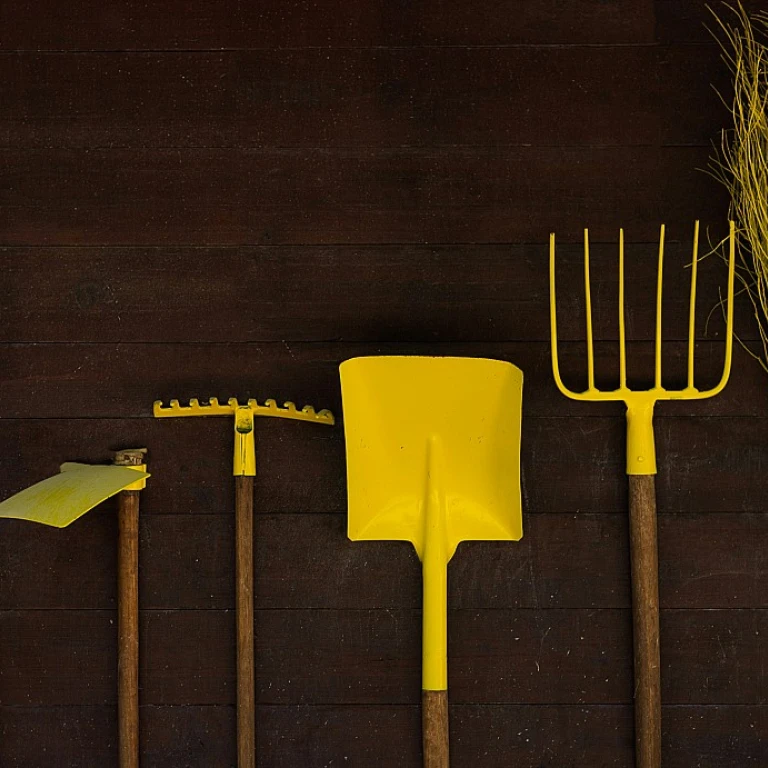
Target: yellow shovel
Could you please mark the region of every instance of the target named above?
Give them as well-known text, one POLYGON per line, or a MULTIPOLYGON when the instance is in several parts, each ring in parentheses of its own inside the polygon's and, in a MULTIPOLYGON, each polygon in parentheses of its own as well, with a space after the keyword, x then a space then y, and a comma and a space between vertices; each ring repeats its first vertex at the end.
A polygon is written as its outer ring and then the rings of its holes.
POLYGON ((351 540, 405 540, 413 543, 423 567, 423 679, 422 716, 424 763, 427 768, 445 768, 449 765, 447 678, 447 565, 461 540, 518 540, 523 536, 519 471, 522 394, 522 372, 510 363, 487 359, 436 357, 366 357, 347 360, 340 367, 347 456, 348 504, 348 535, 351 540))

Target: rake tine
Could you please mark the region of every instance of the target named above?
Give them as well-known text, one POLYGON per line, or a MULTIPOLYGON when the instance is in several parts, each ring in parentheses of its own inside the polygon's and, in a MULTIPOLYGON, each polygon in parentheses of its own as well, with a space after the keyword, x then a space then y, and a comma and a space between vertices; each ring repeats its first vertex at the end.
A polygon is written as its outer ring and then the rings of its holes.
POLYGON ((585 291, 586 317, 587 351, 588 379, 588 390, 595 390, 594 356, 592 318, 589 253, 589 238, 588 229, 584 228, 584 269, 585 291))
POLYGON ((624 230, 620 227, 619 234, 619 318, 620 374, 620 388, 626 388, 626 339, 625 316, 625 300, 624 291, 625 287, 624 278, 624 230))
POLYGON ((660 389, 662 385, 662 303, 663 281, 663 268, 665 236, 665 225, 662 223, 660 231, 657 282, 656 319, 655 358, 655 388, 660 389))
POLYGON ((694 236, 692 260, 689 311, 688 365, 688 375, 687 386, 690 390, 694 388, 694 362, 695 340, 695 322, 696 300, 699 235, 699 221, 696 219, 694 229, 694 236))

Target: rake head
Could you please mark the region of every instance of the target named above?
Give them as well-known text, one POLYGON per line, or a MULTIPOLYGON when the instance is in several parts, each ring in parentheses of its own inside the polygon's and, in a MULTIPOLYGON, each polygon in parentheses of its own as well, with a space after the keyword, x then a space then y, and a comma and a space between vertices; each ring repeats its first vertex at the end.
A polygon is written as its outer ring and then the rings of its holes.
POLYGON ((242 404, 235 398, 230 398, 224 403, 213 397, 202 402, 196 398, 191 398, 188 405, 183 405, 176 399, 172 399, 166 407, 161 400, 153 403, 153 415, 157 418, 212 416, 234 416, 235 444, 233 473, 237 476, 254 476, 256 471, 254 432, 254 417, 265 416, 331 425, 335 423, 333 414, 328 410, 317 411, 309 404, 299 410, 293 402, 285 402, 281 408, 274 399, 268 399, 261 405, 253 398, 242 404))
POLYGON ((307 405, 300 409, 291 401, 284 402, 283 407, 279 407, 274 399, 266 399, 263 404, 259 404, 256 399, 250 399, 242 406, 236 398, 229 398, 226 403, 220 403, 218 398, 212 397, 202 403, 196 398, 191 398, 188 405, 181 405, 179 400, 172 399, 166 407, 160 399, 153 404, 153 415, 158 418, 169 417, 233 415, 240 409, 248 409, 256 416, 267 416, 317 422, 334 425, 334 415, 328 410, 323 410, 316 412, 312 405, 307 405))
POLYGON ((735 265, 735 224, 730 221, 725 351, 724 368, 719 382, 711 389, 701 390, 695 386, 694 366, 696 297, 699 233, 699 222, 695 221, 691 271, 688 336, 687 384, 683 389, 669 390, 662 385, 662 299, 665 226, 661 226, 659 244, 656 301, 655 370, 653 386, 646 390, 632 390, 627 385, 626 341, 624 287, 624 229, 619 230, 619 289, 618 293, 619 359, 619 387, 614 390, 599 390, 595 384, 588 230, 584 229, 584 271, 586 318, 587 364, 587 389, 581 392, 574 391, 565 386, 560 375, 558 357, 555 266, 555 233, 550 234, 550 294, 551 350, 554 380, 560 392, 571 399, 585 401, 622 401, 626 403, 628 420, 631 425, 633 416, 642 417, 634 420, 647 424, 648 435, 641 439, 650 442, 651 450, 642 452, 644 457, 638 459, 637 451, 631 449, 628 455, 629 468, 642 469, 629 474, 646 474, 655 472, 651 419, 655 403, 659 400, 696 400, 709 398, 721 392, 728 380, 731 368, 733 337, 733 304, 735 265), (632 464, 636 461, 649 463, 639 468, 632 464))

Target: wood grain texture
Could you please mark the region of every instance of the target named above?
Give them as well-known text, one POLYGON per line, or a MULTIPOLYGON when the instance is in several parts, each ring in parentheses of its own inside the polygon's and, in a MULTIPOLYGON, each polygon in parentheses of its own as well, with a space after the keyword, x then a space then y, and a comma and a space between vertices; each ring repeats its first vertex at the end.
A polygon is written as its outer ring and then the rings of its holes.
POLYGON ((714 44, 694 47, 523 47, 270 50, 259 52, 55 54, 0 56, 0 78, 6 85, 0 132, 1 145, 17 148, 86 147, 377 147, 461 145, 605 146, 710 144, 728 117, 712 86, 727 94, 727 74, 719 59, 719 50, 714 44), (669 119, 673 102, 678 110, 675 120, 669 119))
MULTIPOLYGON (((716 48, 700 25, 705 6, 685 0, 491 2, 482 8, 447 0, 412 3, 164 2, 1 3, 0 215, 0 498, 56 472, 61 460, 109 461, 112 448, 145 443, 153 450, 153 478, 141 497, 141 766, 230 768, 237 760, 234 488, 230 427, 203 420, 154 421, 149 410, 157 397, 277 397, 339 410, 338 363, 359 354, 449 354, 496 357, 518 363, 526 375, 522 459, 525 538, 514 545, 469 542, 458 549, 449 574, 452 753, 455 765, 630 768, 634 767, 628 502, 622 409, 565 401, 552 385, 547 311, 547 234, 557 232, 561 369, 571 387, 585 382, 580 242, 586 225, 592 236, 597 378, 606 387, 617 380, 615 240, 622 224, 628 233, 629 375, 636 387, 652 370, 654 243, 662 220, 671 234, 664 308, 665 384, 681 383, 685 371, 686 261, 692 221, 698 216, 715 242, 728 213, 725 192, 701 171, 729 116, 709 85, 729 90, 716 48)), ((344 430, 270 423, 257 423, 260 454, 254 500, 258 758, 267 767, 414 768, 421 764, 419 566, 411 546, 395 542, 352 544, 345 537, 344 430)), ((657 418, 664 768, 745 768, 768 765, 763 653, 768 579, 765 374, 737 347, 732 380, 720 398, 700 403, 664 403, 657 418)), ((62 532, 0 520, 0 766, 114 768, 117 764, 117 503, 112 500, 62 532)), ((722 322, 716 307, 724 266, 713 258, 703 260, 696 352, 701 387, 713 383, 722 364, 722 322)), ((738 335, 756 350, 750 307, 737 311, 738 335)))
POLYGON ((299 149, 51 149, 0 151, 0 213, 4 219, 0 237, 5 245, 194 245, 387 243, 542 242, 553 229, 565 241, 579 242, 584 224, 591 224, 594 239, 614 241, 619 223, 634 233, 633 238, 647 241, 657 237, 659 222, 688 230, 692 220, 717 221, 726 218, 725 190, 697 169, 707 166, 709 147, 484 147, 317 150, 299 149), (562 189, 561 205, 553 204, 552 187, 562 189))
MULTIPOLYGON (((693 43, 713 41, 709 29, 715 29, 717 24, 706 3, 702 3, 697 0, 655 0, 656 38, 663 43, 678 42, 693 43)), ((735 23, 736 17, 731 14, 725 4, 711 4, 712 9, 725 21, 735 23)), ((765 9, 762 0, 742 0, 742 4, 751 15, 765 9)))
MULTIPOLYGON (((514 545, 476 541, 461 545, 450 564, 449 605, 452 609, 629 608, 630 595, 627 522, 623 514, 528 514, 524 538, 514 545)), ((409 544, 393 542, 350 543, 347 539, 344 513, 272 515, 262 513, 255 517, 256 557, 255 602, 259 609, 416 609, 420 607, 420 565, 409 544)), ((768 515, 735 513, 668 514, 661 511, 659 522, 661 572, 660 605, 668 609, 767 608, 768 515)), ((115 525, 111 509, 92 513, 66 532, 35 529, 21 522, 6 522, 0 549, 2 590, 0 609, 114 609, 116 604, 113 548, 115 525), (88 561, 89 569, 77 571, 73 564, 88 561)), ((143 517, 140 542, 142 561, 140 586, 144 608, 155 610, 234 609, 234 519, 228 514, 148 514, 143 517)))
POLYGON ((235 551, 236 610, 237 698, 237 768, 256 768, 256 736, 254 630, 254 545, 253 522, 253 498, 254 478, 250 476, 238 476, 234 478, 235 484, 235 551))
POLYGON ((563 6, 555 0, 543 0, 522 5, 503 0, 494 0, 480 13, 455 0, 434 0, 414 6, 403 3, 389 5, 363 4, 350 7, 325 1, 309 5, 286 5, 277 0, 245 5, 228 0, 213 7, 204 0, 183 3, 176 0, 148 7, 137 0, 113 0, 107 3, 88 0, 74 8, 50 2, 46 14, 36 14, 37 7, 26 1, 3 7, 0 22, 10 33, 2 40, 2 50, 125 50, 253 48, 279 48, 435 45, 487 45, 653 42, 653 2, 623 0, 608 6, 598 0, 582 0, 563 6))
MULTIPOLYGON (((0 250, 6 288, 0 296, 0 342, 118 342, 126 339, 126 327, 132 327, 132 342, 271 342, 318 341, 371 342, 394 341, 462 342, 477 341, 550 341, 549 316, 541 309, 548 303, 547 242, 524 245, 286 247, 174 248, 9 248, 0 250), (29 281, 30 273, 47 274, 46 281, 29 281)), ((628 243, 626 263, 628 339, 644 341, 655 338, 655 264, 659 243, 628 243)), ((667 231, 664 336, 668 341, 687 340, 689 263, 693 230, 692 224, 667 231)), ((583 246, 558 241, 555 260, 558 291, 558 336, 561 341, 583 340, 585 311, 582 290, 577 290, 583 268, 583 246)), ((615 342, 618 332, 615 308, 618 279, 618 230, 612 243, 591 246, 592 290, 601 299, 592 306, 595 339, 615 342)), ((698 280, 697 335, 702 341, 719 339, 723 324, 716 310, 727 279, 725 264, 710 258, 702 261, 698 280)), ((739 301, 735 321, 742 341, 758 338, 748 306, 739 301)))
POLYGON ((424 768, 449 768, 449 719, 448 692, 424 690, 422 694, 422 744, 423 764, 424 768))
MULTIPOLYGON (((0 362, 6 374, 0 382, 1 415, 5 420, 45 418, 112 419, 144 419, 146 428, 161 430, 161 434, 191 434, 200 428, 212 436, 229 434, 224 423, 212 425, 162 421, 158 427, 148 427, 154 400, 226 397, 291 400, 340 413, 339 364, 350 357, 374 354, 433 354, 496 358, 512 362, 526 372, 526 416, 553 418, 609 418, 623 415, 619 404, 599 406, 566 400, 552 382, 550 348, 548 342, 472 343, 423 341, 377 342, 356 344, 283 342, 244 344, 58 344, 0 345, 0 362), (30 382, 34 383, 35 400, 30 398, 30 382)), ((732 380, 721 396, 701 402, 664 402, 658 406, 658 417, 765 417, 768 413, 762 369, 743 349, 736 345, 732 380)), ((716 338, 696 345, 697 384, 703 388, 717 382, 723 370, 724 343, 716 338)), ((579 391, 586 387, 585 345, 581 343, 560 344, 560 367, 565 383, 579 391)), ((653 370, 653 343, 642 343, 631 346, 628 376, 634 387, 648 386, 653 370)), ((595 344, 596 380, 608 389, 618 382, 618 344, 604 342, 595 344)), ((671 387, 684 385, 688 346, 680 341, 664 347, 665 384, 671 387)), ((337 430, 323 425, 305 431, 310 439, 332 440, 337 430)), ((258 429, 296 432, 289 424, 272 425, 261 419, 258 429)), ((140 426, 126 423, 119 426, 127 431, 140 426)), ((750 448, 748 435, 739 450, 750 448)), ((219 461, 228 459, 228 450, 219 461)), ((691 451, 693 461, 699 453, 691 451)))
POLYGON ((634 668, 635 741, 637 768, 661 768, 661 675, 659 623, 658 548, 655 484, 653 475, 630 475, 629 480, 629 519, 633 628, 634 668))
MULTIPOLYGON (((3 432, 10 451, 0 463, 9 495, 56 472, 62 459, 98 462, 108 457, 106 449, 129 443, 152 445, 154 470, 164 481, 146 489, 145 516, 156 514, 221 514, 231 509, 234 490, 231 474, 231 433, 226 425, 192 419, 176 421, 177 426, 152 418, 98 419, 3 420, 3 432)), ((762 469, 765 453, 765 418, 704 417, 696 419, 660 416, 656 421, 659 464, 658 489, 659 508, 665 513, 765 512, 764 497, 768 482, 762 469)), ((522 471, 525 485, 524 502, 527 514, 592 512, 626 514, 627 496, 624 468, 625 423, 620 411, 609 417, 527 417, 523 426, 522 471)), ((258 423, 261 470, 255 490, 255 504, 259 514, 340 513, 346 509, 343 431, 322 426, 309 427, 265 421, 258 423)))
POLYGON ((119 528, 118 576, 118 735, 120 768, 138 768, 139 760, 139 585, 138 569, 139 559, 139 491, 124 491, 119 494, 118 524, 119 528))
MULTIPOLYGON (((449 612, 449 687, 454 704, 629 704, 633 700, 631 615, 628 609, 543 609, 453 610, 449 612)), ((420 612, 416 610, 307 610, 260 610, 256 648, 257 705, 334 704, 356 706, 419 703, 421 669, 420 612)), ((0 674, 5 706, 114 705, 116 657, 114 612, 94 610, 32 611, 0 611, 1 647, 6 662, 0 674)), ((666 704, 762 705, 767 679, 763 671, 751 665, 747 676, 743 660, 758 657, 768 625, 768 610, 736 610, 662 610, 662 696, 666 704)), ((144 611, 140 614, 142 702, 147 705, 234 705, 236 700, 235 621, 231 611, 144 611)))
MULTIPOLYGON (((608 768, 633 768, 632 706, 494 706, 452 705, 455 761, 470 764, 480 752, 491 768, 506 768, 511 754, 521 768, 540 768, 542 756, 559 755, 567 766, 581 760, 608 768)), ((277 768, 292 768, 297 762, 310 768, 321 768, 332 761, 376 768, 417 768, 421 765, 419 705, 358 707, 295 705, 263 707, 259 735, 264 762, 277 768), (359 738, 349 739, 350 732, 359 734, 359 738)), ((107 765, 114 759, 114 713, 109 707, 3 707, 0 711, 4 737, 0 752, 5 767, 26 768, 30 763, 41 768, 59 768, 61 758, 73 768, 107 765), (50 743, 58 744, 59 754, 51 754, 50 743)), ((689 760, 731 768, 758 765, 764 760, 768 725, 766 706, 725 706, 719 707, 678 706, 665 708, 665 764, 673 768, 689 768, 689 760)), ((234 762, 234 708, 225 706, 145 707, 141 711, 145 740, 141 763, 148 768, 161 768, 171 762, 196 768, 229 768, 234 762)))
MULTIPOLYGON (((118 761, 120 768, 138 768, 140 751, 139 692, 139 508, 140 490, 125 490, 118 494, 118 543, 117 566, 118 575, 117 596, 118 626, 117 660, 118 740, 118 761)), ((116 452, 113 464, 121 466, 146 467, 146 450, 142 449, 127 449, 116 452)))

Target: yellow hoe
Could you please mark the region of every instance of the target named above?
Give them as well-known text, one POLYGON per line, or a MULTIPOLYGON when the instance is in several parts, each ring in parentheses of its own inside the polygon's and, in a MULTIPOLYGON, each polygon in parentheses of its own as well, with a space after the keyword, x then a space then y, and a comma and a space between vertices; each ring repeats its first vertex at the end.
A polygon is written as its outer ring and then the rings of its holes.
POLYGON ((436 357, 381 356, 349 359, 340 365, 347 459, 348 501, 348 535, 351 540, 404 540, 413 543, 423 567, 423 680, 422 715, 424 767, 445 768, 449 765, 447 677, 447 566, 459 543, 466 540, 518 540, 523 536, 519 468, 522 392, 522 372, 510 363, 488 359, 436 357))
POLYGON ((118 517, 118 752, 120 768, 139 768, 139 623, 138 582, 139 496, 149 475, 146 471, 146 449, 128 449, 116 452, 113 465, 88 465, 70 462, 62 464, 59 473, 21 491, 0 504, 0 518, 22 519, 58 528, 67 527, 91 509, 119 492, 118 517))

